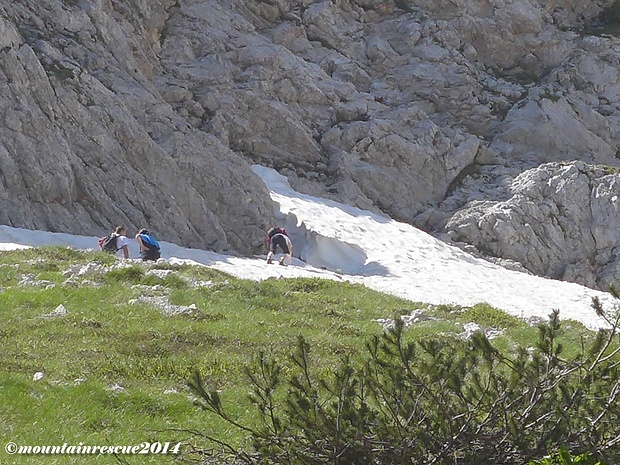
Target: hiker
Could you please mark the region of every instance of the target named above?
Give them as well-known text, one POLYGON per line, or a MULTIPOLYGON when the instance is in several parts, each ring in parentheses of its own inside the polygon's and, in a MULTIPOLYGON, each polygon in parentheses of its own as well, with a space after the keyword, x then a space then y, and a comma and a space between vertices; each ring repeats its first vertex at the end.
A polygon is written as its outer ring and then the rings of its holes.
POLYGON ((155 261, 160 258, 160 246, 157 240, 149 233, 147 229, 143 228, 138 231, 135 238, 139 245, 139 254, 140 258, 144 261, 149 260, 155 261))
POLYGON ((284 255, 280 259, 278 264, 283 265, 290 264, 292 260, 292 256, 293 252, 292 247, 292 243, 285 229, 277 227, 273 227, 268 230, 266 241, 269 251, 267 257, 267 263, 270 264, 273 262, 273 257, 276 251, 276 247, 280 247, 284 255))
POLYGON ((126 236, 126 230, 124 226, 118 226, 115 228, 115 232, 118 236, 117 241, 117 251, 122 250, 124 259, 129 259, 129 240, 126 236))
POLYGON ((124 259, 129 259, 129 240, 126 236, 126 230, 124 226, 117 226, 114 232, 106 236, 99 239, 99 244, 100 250, 115 253, 122 249, 124 259))

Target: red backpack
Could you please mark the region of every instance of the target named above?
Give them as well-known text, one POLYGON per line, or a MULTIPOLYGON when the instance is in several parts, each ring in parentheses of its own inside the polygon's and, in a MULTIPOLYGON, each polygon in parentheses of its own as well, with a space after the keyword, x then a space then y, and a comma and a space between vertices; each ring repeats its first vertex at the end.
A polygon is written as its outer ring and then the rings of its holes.
POLYGON ((115 253, 118 250, 117 245, 118 235, 114 233, 103 237, 98 240, 99 248, 103 251, 107 251, 115 253))
POLYGON ((272 227, 267 231, 266 243, 268 247, 269 245, 272 237, 276 235, 277 234, 283 234, 287 236, 289 236, 284 228, 276 227, 272 227))

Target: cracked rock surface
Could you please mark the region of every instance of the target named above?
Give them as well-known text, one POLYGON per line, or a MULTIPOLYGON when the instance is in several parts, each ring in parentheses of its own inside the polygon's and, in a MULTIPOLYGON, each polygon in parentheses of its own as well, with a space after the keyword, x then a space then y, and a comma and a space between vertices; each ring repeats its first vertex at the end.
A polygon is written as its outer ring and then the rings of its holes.
POLYGON ((611 34, 593 35, 591 27, 614 1, 496 0, 266 0, 151 0, 0 0, 0 223, 20 227, 100 236, 121 222, 131 231, 147 226, 158 238, 185 246, 251 254, 260 251, 266 227, 275 221, 269 193, 249 168, 254 162, 277 169, 299 190, 385 214, 476 248, 480 252, 517 263, 534 273, 603 287, 618 276, 615 201, 620 149, 620 40, 611 34))
POLYGON ((620 280, 620 249, 618 245, 617 232, 620 227, 620 179, 615 170, 593 167, 581 162, 566 163, 549 163, 524 172, 515 178, 509 188, 510 193, 507 199, 496 201, 473 201, 465 208, 456 213, 447 223, 448 235, 455 240, 472 244, 479 249, 493 255, 500 255, 517 261, 536 274, 577 282, 592 287, 606 288, 620 280))

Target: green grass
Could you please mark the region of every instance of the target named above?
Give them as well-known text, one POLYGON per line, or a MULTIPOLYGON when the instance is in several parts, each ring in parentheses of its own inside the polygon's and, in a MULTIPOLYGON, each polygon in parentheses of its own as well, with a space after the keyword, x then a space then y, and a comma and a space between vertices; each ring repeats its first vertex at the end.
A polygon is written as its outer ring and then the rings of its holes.
MULTIPOLYGON (((344 354, 354 358, 363 353, 367 339, 383 330, 375 320, 409 313, 425 305, 382 294, 357 285, 309 278, 270 279, 260 282, 241 280, 206 267, 139 264, 67 279, 63 273, 72 266, 94 263, 106 268, 118 262, 109 254, 53 247, 0 253, 0 437, 21 445, 137 445, 144 441, 182 442, 182 455, 188 454, 193 444, 202 445, 200 439, 188 433, 187 429, 227 438, 230 443, 243 444, 246 438, 193 406, 186 382, 196 368, 211 387, 221 390, 234 415, 251 422, 244 368, 261 348, 286 361, 299 335, 304 335, 313 348, 313 356, 321 370, 330 371, 344 354), (168 317, 146 297, 158 298, 177 306, 195 305, 196 312, 168 317), (18 285, 27 274, 53 283, 23 286, 18 285), (66 316, 45 318, 61 304, 68 310, 66 316), (162 278, 148 272, 153 269, 168 269, 174 272, 162 278), (35 372, 45 372, 42 380, 32 381, 35 372), (209 282, 208 286, 196 287, 198 281, 209 282)), ((430 311, 438 320, 422 322, 408 332, 408 337, 421 338, 433 334, 458 334, 466 321, 506 330, 499 343, 508 351, 516 344, 536 340, 537 329, 482 303, 471 308, 440 306, 430 311)), ((112 456, 10 456, 0 443, 0 464, 26 464, 115 463, 112 456)), ((592 336, 576 322, 566 338, 567 350, 578 350, 580 339, 592 336)), ((122 456, 124 463, 171 463, 173 456, 150 455, 122 456)))

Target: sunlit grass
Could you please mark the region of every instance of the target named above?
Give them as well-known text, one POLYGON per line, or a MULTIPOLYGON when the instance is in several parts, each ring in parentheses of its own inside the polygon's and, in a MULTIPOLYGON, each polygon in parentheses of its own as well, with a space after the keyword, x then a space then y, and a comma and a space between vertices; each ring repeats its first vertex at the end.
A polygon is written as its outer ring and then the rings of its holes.
MULTIPOLYGON (((0 253, 0 436, 20 444, 53 444, 129 445, 147 441, 183 441, 185 453, 195 439, 186 429, 225 435, 231 443, 241 444, 246 438, 194 407, 186 383, 193 370, 198 370, 211 387, 222 390, 235 415, 245 419, 250 413, 244 367, 263 349, 282 360, 285 365, 299 335, 303 335, 313 347, 313 356, 322 372, 331 370, 343 356, 360 357, 370 336, 384 331, 376 319, 408 314, 426 306, 376 292, 359 285, 310 278, 270 279, 259 282, 239 279, 201 266, 134 263, 108 271, 104 267, 119 264, 112 255, 53 247, 0 253), (66 272, 70 267, 90 263, 101 265, 99 272, 69 278, 66 272), (167 317, 157 302, 193 308, 192 312, 167 317), (174 271, 162 278, 148 272, 153 269, 174 271), (63 316, 49 317, 61 304, 68 312, 63 316), (29 274, 34 284, 18 285, 29 274), (42 380, 33 381, 34 373, 44 372, 42 380)), ((536 340, 537 329, 482 303, 469 309, 442 305, 427 311, 433 318, 415 325, 407 334, 412 338, 461 333, 463 324, 470 321, 503 330, 499 345, 509 351, 513 344, 536 340)), ((113 463, 111 457, 75 456, 35 457, 9 456, 0 446, 0 463, 113 463)), ((582 325, 573 323, 566 335, 567 352, 579 350, 581 338, 591 337, 582 325)), ((172 458, 152 455, 123 456, 127 463, 162 463, 172 458)))

